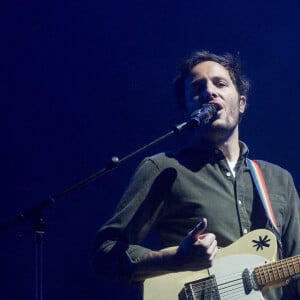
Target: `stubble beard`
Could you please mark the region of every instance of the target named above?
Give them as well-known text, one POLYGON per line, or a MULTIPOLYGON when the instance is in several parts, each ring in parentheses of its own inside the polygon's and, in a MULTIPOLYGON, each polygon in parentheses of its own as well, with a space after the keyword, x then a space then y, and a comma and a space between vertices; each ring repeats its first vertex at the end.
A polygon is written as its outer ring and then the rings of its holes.
POLYGON ((195 130, 195 135, 196 139, 205 141, 210 143, 211 144, 216 145, 220 145, 224 144, 233 133, 236 128, 239 125, 237 124, 231 126, 227 126, 220 124, 215 124, 211 123, 213 124, 207 124, 195 130))

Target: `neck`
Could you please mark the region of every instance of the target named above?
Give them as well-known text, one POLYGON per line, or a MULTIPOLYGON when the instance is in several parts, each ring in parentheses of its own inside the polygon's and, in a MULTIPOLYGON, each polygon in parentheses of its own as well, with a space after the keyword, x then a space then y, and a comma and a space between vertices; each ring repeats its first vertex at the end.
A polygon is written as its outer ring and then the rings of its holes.
MULTIPOLYGON (((205 140, 212 144, 223 152, 224 155, 228 162, 235 163, 238 161, 240 155, 239 136, 238 126, 229 134, 222 134, 222 132, 218 132, 220 133, 218 134, 215 133, 210 136, 203 137, 204 139, 205 140)), ((201 137, 200 140, 202 139, 201 137)))
POLYGON ((223 153, 226 159, 230 162, 235 163, 238 161, 240 154, 239 137, 238 132, 238 128, 237 126, 230 136, 222 140, 218 143, 216 145, 223 153))
POLYGON ((218 147, 223 153, 228 162, 236 163, 238 161, 240 154, 240 148, 238 142, 237 143, 233 145, 229 143, 226 142, 218 147))

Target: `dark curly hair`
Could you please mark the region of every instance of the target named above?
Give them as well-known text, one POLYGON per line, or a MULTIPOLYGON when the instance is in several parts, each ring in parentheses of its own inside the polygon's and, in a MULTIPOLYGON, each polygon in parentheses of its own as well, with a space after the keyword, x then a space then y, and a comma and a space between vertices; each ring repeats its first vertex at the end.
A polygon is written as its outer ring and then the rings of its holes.
POLYGON ((179 73, 174 82, 174 89, 176 98, 180 109, 186 112, 185 82, 185 81, 189 76, 191 71, 194 66, 202 62, 208 61, 212 61, 217 63, 223 66, 229 73, 230 77, 238 92, 241 95, 247 96, 250 86, 250 82, 246 77, 241 74, 241 66, 239 58, 227 53, 223 55, 219 55, 212 53, 208 51, 196 51, 191 56, 184 60, 179 69, 179 73))

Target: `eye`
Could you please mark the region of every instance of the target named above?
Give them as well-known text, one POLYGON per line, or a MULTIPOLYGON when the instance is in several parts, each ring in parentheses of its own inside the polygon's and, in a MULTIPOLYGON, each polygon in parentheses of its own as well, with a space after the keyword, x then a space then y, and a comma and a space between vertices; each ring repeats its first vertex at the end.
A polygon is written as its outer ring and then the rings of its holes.
POLYGON ((203 88, 200 86, 193 86, 193 87, 190 91, 190 95, 191 95, 193 99, 198 99, 199 97, 202 93, 203 92, 203 88))
POLYGON ((217 86, 223 88, 221 87, 226 87, 228 85, 226 81, 224 80, 219 80, 215 83, 216 85, 217 86))

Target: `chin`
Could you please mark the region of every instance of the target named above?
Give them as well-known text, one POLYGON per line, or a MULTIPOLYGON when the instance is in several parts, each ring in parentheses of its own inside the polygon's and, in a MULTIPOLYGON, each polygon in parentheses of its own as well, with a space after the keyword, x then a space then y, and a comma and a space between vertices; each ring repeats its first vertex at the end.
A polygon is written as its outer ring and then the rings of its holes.
POLYGON ((219 118, 218 118, 214 120, 209 124, 213 127, 220 126, 222 126, 224 127, 225 125, 225 121, 219 118))
POLYGON ((198 128, 195 132, 195 136, 198 138, 208 140, 215 143, 220 141, 227 137, 232 131, 233 133, 234 127, 232 126, 228 126, 228 124, 225 125, 224 122, 220 122, 214 121, 214 122, 198 128))

